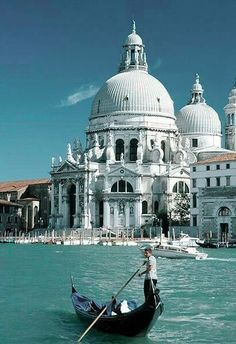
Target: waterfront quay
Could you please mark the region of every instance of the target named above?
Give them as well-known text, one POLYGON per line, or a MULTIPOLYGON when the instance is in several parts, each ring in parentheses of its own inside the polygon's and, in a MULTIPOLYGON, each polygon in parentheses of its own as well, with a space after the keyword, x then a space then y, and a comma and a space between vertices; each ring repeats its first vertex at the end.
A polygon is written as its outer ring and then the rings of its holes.
POLYGON ((97 229, 95 228, 91 230, 89 229, 77 229, 73 230, 69 229, 63 230, 34 230, 28 233, 19 232, 14 234, 12 233, 8 234, 5 232, 0 234, 0 243, 7 244, 7 243, 18 244, 36 244, 79 245, 95 245, 93 244, 107 245, 116 246, 114 245, 134 246, 140 243, 150 240, 154 241, 159 242, 159 237, 152 237, 151 232, 149 238, 143 238, 143 236, 139 237, 135 237, 134 230, 130 230, 113 232, 114 231, 103 229, 97 229))

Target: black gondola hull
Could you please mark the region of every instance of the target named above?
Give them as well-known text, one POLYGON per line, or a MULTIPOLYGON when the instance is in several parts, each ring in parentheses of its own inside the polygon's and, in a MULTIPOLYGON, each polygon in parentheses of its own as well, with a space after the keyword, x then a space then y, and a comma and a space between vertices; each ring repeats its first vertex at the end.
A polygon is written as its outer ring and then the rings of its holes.
MULTIPOLYGON (((149 331, 157 319, 163 311, 163 305, 158 295, 157 296, 154 305, 149 303, 145 303, 139 307, 127 313, 122 314, 113 316, 103 315, 100 317, 94 325, 94 328, 104 332, 118 334, 131 337, 136 336, 145 336, 149 331)), ((80 320, 89 325, 95 320, 98 315, 91 312, 87 312, 80 309, 76 306, 76 298, 78 294, 75 290, 72 293, 72 302, 76 313, 80 319, 80 320)))

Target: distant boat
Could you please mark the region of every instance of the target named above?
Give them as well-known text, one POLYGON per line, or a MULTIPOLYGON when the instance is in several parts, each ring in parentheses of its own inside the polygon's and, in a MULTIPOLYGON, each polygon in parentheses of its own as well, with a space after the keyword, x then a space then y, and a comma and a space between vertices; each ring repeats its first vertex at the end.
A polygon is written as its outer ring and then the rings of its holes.
POLYGON ((98 242, 98 245, 103 246, 137 246, 137 242, 133 240, 129 239, 127 240, 115 239, 107 240, 103 239, 98 242))
POLYGON ((236 248, 236 240, 230 240, 227 242, 219 242, 216 240, 205 240, 204 242, 200 243, 197 244, 200 246, 206 248, 236 248))
POLYGON ((106 311, 94 325, 95 328, 104 332, 118 334, 131 337, 136 336, 145 336, 149 331, 157 319, 163 312, 163 304, 157 292, 150 298, 150 300, 137 307, 134 301, 126 301, 126 309, 124 313, 122 313, 122 302, 119 308, 119 303, 115 305, 111 302, 106 304, 100 304, 78 293, 72 284, 72 292, 71 299, 76 313, 81 320, 89 325, 97 318, 107 304, 110 304, 106 311), (131 308, 127 310, 127 306, 131 308), (129 305, 132 304, 132 307, 129 305))
POLYGON ((198 244, 200 247, 207 248, 219 248, 219 243, 214 241, 208 240, 206 240, 202 242, 198 242, 198 244))

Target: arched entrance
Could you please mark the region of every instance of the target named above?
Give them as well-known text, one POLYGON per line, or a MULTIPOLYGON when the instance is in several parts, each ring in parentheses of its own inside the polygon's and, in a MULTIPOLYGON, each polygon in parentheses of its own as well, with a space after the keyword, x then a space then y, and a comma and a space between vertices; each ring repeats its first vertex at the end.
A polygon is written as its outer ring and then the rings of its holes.
POLYGON ((219 220, 219 235, 218 239, 219 241, 224 243, 229 241, 229 227, 231 216, 231 212, 229 208, 225 207, 221 207, 218 212, 219 220))
POLYGON ((220 223, 220 239, 219 237, 220 242, 228 242, 229 237, 228 239, 229 234, 228 236, 229 231, 229 227, 228 223, 220 223))
POLYGON ((75 199, 76 188, 74 184, 72 184, 69 189, 68 191, 69 197, 69 224, 70 228, 72 228, 74 224, 75 207, 75 205, 76 197, 75 199))

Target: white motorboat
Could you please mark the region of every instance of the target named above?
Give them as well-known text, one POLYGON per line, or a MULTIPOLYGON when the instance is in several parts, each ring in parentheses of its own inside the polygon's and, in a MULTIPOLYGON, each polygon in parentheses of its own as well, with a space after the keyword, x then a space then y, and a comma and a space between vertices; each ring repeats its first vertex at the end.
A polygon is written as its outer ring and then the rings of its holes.
POLYGON ((178 239, 175 239, 171 240, 171 242, 174 246, 189 247, 198 247, 200 246, 196 243, 199 241, 199 238, 195 237, 192 237, 182 232, 181 231, 180 236, 178 239))
MULTIPOLYGON (((152 248, 153 250, 153 255, 158 258, 163 258, 184 259, 206 259, 208 256, 208 254, 201 252, 200 252, 194 247, 182 247, 178 245, 177 246, 170 244, 165 243, 156 246, 152 248)), ((141 247, 142 251, 145 247, 141 247)))

